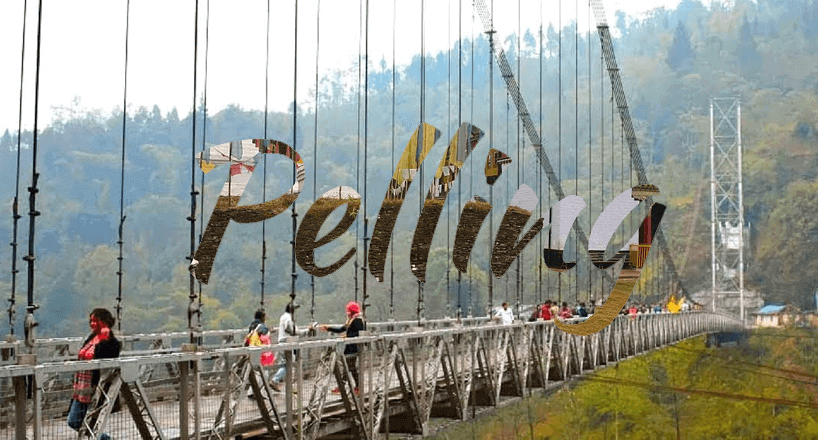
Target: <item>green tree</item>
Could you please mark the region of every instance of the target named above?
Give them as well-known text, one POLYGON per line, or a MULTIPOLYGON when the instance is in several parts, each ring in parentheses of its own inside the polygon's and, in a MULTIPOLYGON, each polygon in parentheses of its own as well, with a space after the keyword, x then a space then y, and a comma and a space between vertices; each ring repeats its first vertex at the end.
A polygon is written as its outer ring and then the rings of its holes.
POLYGON ((744 76, 753 76, 761 71, 763 67, 762 60, 757 48, 751 25, 745 16, 739 32, 739 39, 737 49, 737 57, 741 67, 741 71, 744 76))
POLYGON ((0 150, 6 151, 4 150, 9 147, 9 151, 13 151, 16 147, 15 145, 13 149, 13 147, 12 138, 10 134, 8 129, 6 129, 3 135, 0 139, 0 150))
POLYGON ((818 199, 815 195, 818 191, 818 182, 797 182, 790 186, 785 195, 773 210, 769 218, 767 231, 761 240, 758 250, 757 266, 752 272, 752 278, 758 283, 770 283, 779 286, 774 294, 778 300, 790 302, 797 306, 806 307, 811 306, 811 295, 818 283, 818 262, 814 257, 814 251, 818 245, 818 199))
POLYGON ((667 56, 666 62, 673 71, 679 73, 685 73, 689 72, 693 69, 693 65, 695 58, 695 53, 691 46, 689 33, 684 23, 680 21, 677 26, 674 34, 674 38, 667 56))

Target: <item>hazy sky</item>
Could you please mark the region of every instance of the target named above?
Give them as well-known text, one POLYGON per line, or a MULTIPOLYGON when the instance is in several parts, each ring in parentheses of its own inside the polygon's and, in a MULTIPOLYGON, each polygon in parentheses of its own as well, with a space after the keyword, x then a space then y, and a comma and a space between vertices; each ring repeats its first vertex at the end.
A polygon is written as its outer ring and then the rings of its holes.
MULTIPOLYGON (((76 100, 82 109, 97 109, 107 113, 123 104, 126 0, 43 0, 39 107, 41 128, 76 100)), ((165 112, 176 106, 181 118, 190 112, 193 100, 194 13, 195 1, 133 0, 130 6, 130 27, 128 69, 128 111, 156 104, 165 112)), ((262 0, 242 1, 210 0, 207 100, 209 112, 215 112, 232 103, 248 109, 264 109, 267 2, 262 0)), ((317 20, 318 0, 298 2, 298 102, 307 105, 313 101, 316 60, 316 30, 320 28, 319 74, 342 68, 354 68, 353 82, 358 78, 355 63, 358 57, 361 1, 324 1, 320 3, 320 24, 317 20)), ((391 66, 393 34, 396 41, 396 63, 405 65, 420 49, 420 1, 399 0, 393 15, 393 1, 370 1, 369 36, 370 66, 376 69, 383 58, 391 66)), ((0 130, 16 131, 19 114, 20 71, 24 0, 5 0, 0 3, 0 55, 0 130)), ((269 109, 283 111, 293 99, 294 1, 270 1, 269 109)), ((450 46, 458 37, 458 2, 453 0, 427 1, 424 18, 426 51, 433 54, 450 46)), ((33 128, 38 1, 28 0, 26 28, 22 127, 33 128)), ((521 1, 520 26, 536 34, 542 17, 546 29, 549 22, 558 25, 560 2, 521 1)), ((609 22, 613 24, 615 11, 623 10, 632 20, 657 7, 675 8, 679 0, 619 0, 604 2, 609 22)), ((495 26, 501 40, 518 29, 518 7, 513 1, 494 8, 495 26)), ((579 28, 584 32, 588 25, 588 2, 562 1, 562 24, 575 20, 579 4, 579 28)), ((204 84, 205 22, 208 0, 199 0, 199 97, 204 84)), ((483 30, 479 19, 472 20, 472 2, 462 1, 464 39, 483 30)))

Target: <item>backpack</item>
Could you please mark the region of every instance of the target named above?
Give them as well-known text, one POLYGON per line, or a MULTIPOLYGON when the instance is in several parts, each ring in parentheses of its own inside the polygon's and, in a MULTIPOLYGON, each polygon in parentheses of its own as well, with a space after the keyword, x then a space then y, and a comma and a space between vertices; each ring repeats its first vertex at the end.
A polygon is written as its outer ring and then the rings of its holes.
POLYGON ((246 336, 244 346, 255 346, 268 345, 263 342, 260 337, 259 330, 264 324, 260 324, 246 336))
POLYGON ((264 345, 261 341, 260 337, 258 333, 254 331, 245 338, 245 346, 259 346, 264 345))

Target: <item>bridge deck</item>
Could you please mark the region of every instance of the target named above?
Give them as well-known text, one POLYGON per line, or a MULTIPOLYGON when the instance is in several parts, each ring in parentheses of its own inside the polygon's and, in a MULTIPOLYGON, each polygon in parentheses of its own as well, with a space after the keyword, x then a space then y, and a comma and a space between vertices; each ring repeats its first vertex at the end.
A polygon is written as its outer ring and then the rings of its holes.
POLYGON ((301 340, 273 346, 279 354, 296 349, 302 354, 289 362, 297 394, 277 393, 264 385, 276 368, 259 366, 260 353, 270 348, 237 347, 241 331, 228 331, 206 336, 223 339, 220 347, 210 340, 209 348, 187 353, 162 345, 175 339, 175 335, 160 335, 156 338, 125 337, 128 355, 118 359, 83 362, 61 360, 71 357, 73 340, 44 341, 38 349, 48 361, 35 365, 13 365, 13 357, 0 370, 2 397, 0 404, 0 439, 25 438, 75 438, 77 434, 65 424, 73 374, 81 370, 102 369, 112 392, 119 396, 119 407, 98 392, 100 415, 86 417, 91 432, 107 432, 115 438, 181 438, 199 433, 205 438, 224 438, 265 429, 283 437, 287 413, 293 415, 294 438, 319 438, 342 431, 352 432, 356 437, 371 438, 384 428, 387 415, 391 432, 427 432, 432 414, 461 420, 468 416, 471 407, 501 405, 504 396, 524 396, 527 388, 542 388, 613 361, 705 332, 736 327, 738 323, 724 316, 700 312, 676 314, 651 314, 619 318, 598 334, 582 337, 561 332, 550 322, 519 323, 505 327, 476 319, 466 325, 443 319, 422 329, 412 327, 412 323, 371 325, 382 332, 356 338, 360 347, 361 394, 356 396, 348 382, 349 370, 343 356, 344 339, 301 340), (136 356, 147 342, 163 352, 136 356), (342 390, 337 396, 328 390, 337 387, 342 390))

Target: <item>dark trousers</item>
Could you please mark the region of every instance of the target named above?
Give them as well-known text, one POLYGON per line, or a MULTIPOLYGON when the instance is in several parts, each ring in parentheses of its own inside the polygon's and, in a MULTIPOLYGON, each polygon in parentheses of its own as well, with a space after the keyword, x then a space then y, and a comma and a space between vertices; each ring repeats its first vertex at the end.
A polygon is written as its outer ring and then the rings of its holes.
POLYGON ((354 381, 354 387, 359 389, 360 379, 358 367, 358 353, 352 353, 350 354, 346 354, 345 356, 348 367, 354 381))

